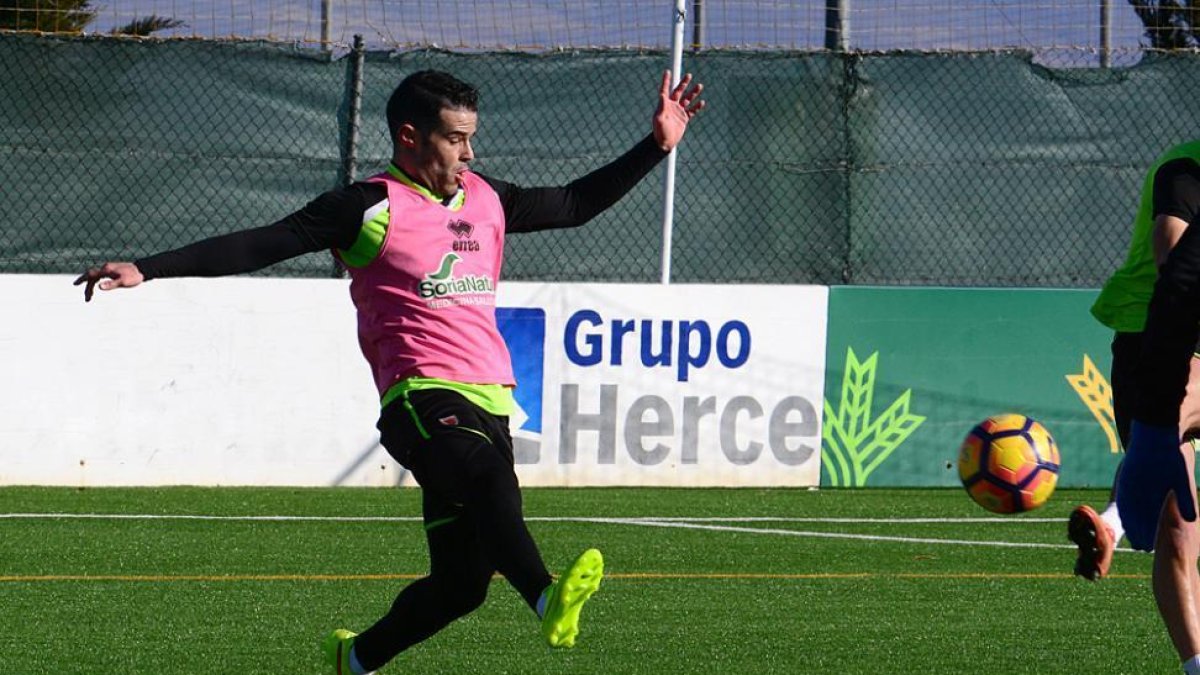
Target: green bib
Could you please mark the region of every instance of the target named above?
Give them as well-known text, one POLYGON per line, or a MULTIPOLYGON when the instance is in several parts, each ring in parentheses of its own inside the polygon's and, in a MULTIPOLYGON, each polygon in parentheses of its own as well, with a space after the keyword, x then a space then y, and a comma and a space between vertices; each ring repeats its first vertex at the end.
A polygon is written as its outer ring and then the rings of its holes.
POLYGON ((1129 250, 1125 262, 1106 282, 1090 311, 1102 324, 1119 332, 1140 332, 1144 329, 1149 303, 1157 276, 1153 246, 1154 215, 1153 210, 1153 191, 1155 174, 1162 165, 1174 159, 1190 158, 1200 163, 1200 139, 1173 147, 1156 160, 1145 177, 1129 250))

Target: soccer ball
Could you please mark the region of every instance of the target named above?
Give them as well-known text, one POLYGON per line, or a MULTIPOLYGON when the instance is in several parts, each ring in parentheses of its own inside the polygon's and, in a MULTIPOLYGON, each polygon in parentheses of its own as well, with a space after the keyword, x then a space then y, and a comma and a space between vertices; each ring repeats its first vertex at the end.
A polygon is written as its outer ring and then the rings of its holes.
POLYGON ((973 428, 962 443, 958 463, 959 477, 971 498, 989 511, 1006 514, 1033 510, 1044 504, 1055 490, 1060 464, 1058 447, 1050 434, 1041 424, 1026 416, 1017 414, 1003 414, 988 418, 973 428))

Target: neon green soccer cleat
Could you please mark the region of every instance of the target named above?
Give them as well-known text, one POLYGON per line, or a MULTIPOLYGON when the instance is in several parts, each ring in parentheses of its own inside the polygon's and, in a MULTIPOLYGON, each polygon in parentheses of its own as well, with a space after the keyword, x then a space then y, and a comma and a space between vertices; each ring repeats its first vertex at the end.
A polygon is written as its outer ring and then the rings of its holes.
POLYGON ((552 585, 549 589, 541 626, 541 632, 551 647, 569 648, 574 646, 575 639, 579 632, 579 616, 582 605, 598 590, 603 574, 603 557, 597 549, 588 549, 580 555, 552 585))
POLYGON ((357 634, 345 629, 335 629, 322 641, 321 648, 326 657, 326 662, 333 667, 335 675, 351 675, 353 671, 350 667, 350 652, 357 634))

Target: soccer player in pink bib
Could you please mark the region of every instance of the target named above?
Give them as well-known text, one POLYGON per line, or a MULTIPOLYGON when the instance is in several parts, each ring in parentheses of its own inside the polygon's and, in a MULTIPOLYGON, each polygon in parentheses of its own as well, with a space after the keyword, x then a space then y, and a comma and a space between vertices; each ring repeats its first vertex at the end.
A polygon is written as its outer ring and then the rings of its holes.
POLYGON ((505 576, 539 618, 543 637, 553 648, 574 646, 582 604, 598 589, 604 568, 600 551, 588 548, 554 581, 524 521, 507 419, 514 408, 512 362, 495 320, 495 296, 506 234, 582 225, 620 199, 679 144, 691 119, 705 107, 701 85, 687 75, 673 88, 669 71, 663 75, 651 133, 616 160, 562 187, 523 187, 471 171, 479 94, 474 87, 441 71, 420 71, 403 79, 386 105, 394 156, 385 173, 324 194, 275 224, 216 237, 131 262, 110 262, 88 269, 75 281, 89 301, 95 291, 128 288, 156 278, 229 275, 250 272, 305 253, 331 249, 349 272, 351 297, 357 309, 359 342, 381 397, 381 444, 420 484, 431 572, 401 590, 388 613, 361 633, 335 629, 321 645, 335 674, 370 673, 483 603, 495 571, 505 576))

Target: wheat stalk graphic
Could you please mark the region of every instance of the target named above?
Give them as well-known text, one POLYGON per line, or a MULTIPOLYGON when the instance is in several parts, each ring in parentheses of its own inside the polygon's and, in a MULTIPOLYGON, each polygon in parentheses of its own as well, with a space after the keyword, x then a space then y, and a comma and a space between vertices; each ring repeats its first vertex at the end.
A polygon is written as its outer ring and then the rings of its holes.
POLYGON ((1120 447, 1117 436, 1111 386, 1087 354, 1083 356, 1083 373, 1065 375, 1070 385, 1099 422, 1109 441, 1111 453, 1119 453, 1120 447))
POLYGON ((824 417, 822 464, 832 486, 864 486, 870 474, 884 462, 926 418, 909 413, 911 389, 905 391, 879 416, 872 420, 871 413, 878 356, 877 351, 863 362, 859 362, 852 348, 848 348, 839 404, 836 412, 827 399, 824 403, 824 417))

